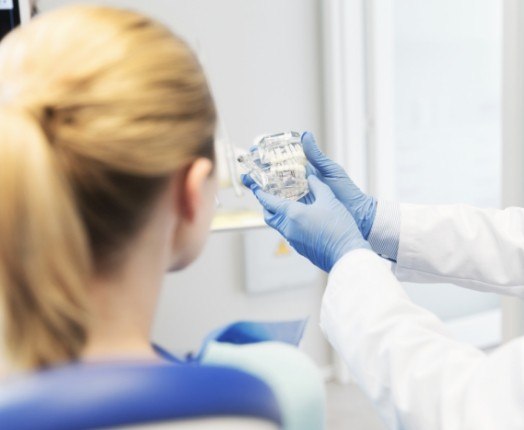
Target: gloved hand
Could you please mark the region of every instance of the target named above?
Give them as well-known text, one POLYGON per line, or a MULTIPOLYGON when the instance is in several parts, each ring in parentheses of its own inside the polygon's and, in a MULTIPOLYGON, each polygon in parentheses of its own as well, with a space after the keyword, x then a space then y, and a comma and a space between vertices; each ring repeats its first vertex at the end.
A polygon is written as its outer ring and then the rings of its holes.
POLYGON ((266 223, 281 233, 298 253, 305 257, 322 270, 329 272, 334 265, 345 253, 358 248, 366 248, 371 249, 369 244, 362 236, 352 216, 338 200, 328 186, 320 181, 316 176, 310 175, 308 179, 310 190, 310 204, 283 199, 265 192, 247 177, 244 182, 249 185, 255 195, 264 208, 264 215, 266 223))
POLYGON ((302 136, 302 142, 304 151, 309 161, 315 170, 314 173, 326 184, 330 187, 336 197, 347 209, 353 216, 363 237, 367 240, 375 218, 377 203, 374 198, 363 193, 354 183, 349 177, 343 168, 323 154, 316 144, 313 133, 305 132, 302 136))

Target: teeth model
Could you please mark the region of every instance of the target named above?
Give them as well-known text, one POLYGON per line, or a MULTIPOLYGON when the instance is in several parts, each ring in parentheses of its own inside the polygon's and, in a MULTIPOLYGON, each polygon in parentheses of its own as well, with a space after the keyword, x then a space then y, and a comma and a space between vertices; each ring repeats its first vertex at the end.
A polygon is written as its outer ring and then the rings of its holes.
POLYGON ((297 200, 306 195, 309 191, 306 175, 307 160, 303 151, 299 132, 287 132, 263 137, 258 144, 251 148, 249 153, 239 157, 238 161, 243 168, 244 172, 249 174, 264 191, 288 199, 297 200))

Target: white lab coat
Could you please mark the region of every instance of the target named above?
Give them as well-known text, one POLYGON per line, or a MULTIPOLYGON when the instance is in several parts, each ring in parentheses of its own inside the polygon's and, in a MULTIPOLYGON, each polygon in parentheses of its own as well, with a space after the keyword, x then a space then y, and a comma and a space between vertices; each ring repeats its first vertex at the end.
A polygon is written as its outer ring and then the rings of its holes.
POLYGON ((484 210, 461 205, 451 206, 428 206, 402 205, 400 239, 397 264, 392 265, 368 250, 356 250, 345 255, 335 266, 330 274, 321 309, 321 327, 329 340, 345 361, 359 384, 373 401, 390 429, 503 430, 524 429, 524 338, 517 339, 488 354, 453 339, 442 322, 432 314, 411 302, 398 280, 417 282, 449 282, 473 289, 524 296, 524 209, 484 210))

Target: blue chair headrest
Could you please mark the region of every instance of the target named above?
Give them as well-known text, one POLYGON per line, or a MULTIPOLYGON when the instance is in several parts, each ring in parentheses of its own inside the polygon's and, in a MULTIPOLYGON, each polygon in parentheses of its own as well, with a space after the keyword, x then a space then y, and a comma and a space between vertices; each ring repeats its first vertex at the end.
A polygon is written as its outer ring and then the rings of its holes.
POLYGON ((15 379, 0 385, 0 428, 4 430, 24 430, 29 429, 52 430, 75 430, 214 416, 241 416, 261 418, 281 424, 280 410, 272 390, 262 381, 251 375, 235 369, 214 366, 159 364, 118 364, 68 365, 15 379))

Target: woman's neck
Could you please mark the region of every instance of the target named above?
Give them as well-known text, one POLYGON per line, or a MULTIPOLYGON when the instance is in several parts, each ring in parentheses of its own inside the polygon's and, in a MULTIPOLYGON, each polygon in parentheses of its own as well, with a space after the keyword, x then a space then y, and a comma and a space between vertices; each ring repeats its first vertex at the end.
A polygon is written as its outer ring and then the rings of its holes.
POLYGON ((101 276, 94 279, 90 286, 92 309, 92 319, 87 344, 82 357, 86 359, 95 359, 109 357, 154 357, 154 352, 150 344, 150 333, 165 271, 169 265, 170 251, 170 243, 165 231, 151 229, 142 233, 130 248, 132 252, 127 255, 126 262, 118 272, 107 276, 101 276))
POLYGON ((131 286, 127 283, 118 283, 98 282, 94 287, 92 297, 93 308, 88 340, 83 355, 83 359, 90 359, 107 357, 138 356, 153 354, 149 343, 150 333, 154 315, 158 286, 150 279, 141 286, 131 286), (149 294, 140 294, 140 289, 150 289, 149 294))
POLYGON ((96 358, 108 356, 141 355, 151 355, 152 351, 149 340, 159 288, 162 280, 149 278, 141 279, 144 284, 138 285, 140 278, 136 278, 131 282, 114 283, 110 282, 97 282, 93 287, 92 301, 93 305, 92 317, 87 344, 83 354, 84 358, 96 358))

